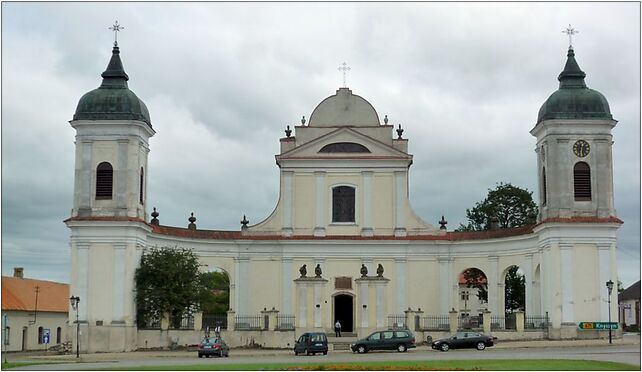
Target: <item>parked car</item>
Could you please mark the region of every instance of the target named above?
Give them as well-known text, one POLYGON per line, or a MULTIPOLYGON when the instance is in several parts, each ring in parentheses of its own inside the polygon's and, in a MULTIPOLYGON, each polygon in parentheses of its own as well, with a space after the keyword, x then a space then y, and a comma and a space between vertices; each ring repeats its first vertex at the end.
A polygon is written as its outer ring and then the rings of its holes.
POLYGON ((407 330, 389 330, 385 331, 374 332, 364 339, 357 340, 354 344, 351 344, 351 348, 352 352, 365 353, 372 350, 396 350, 399 352, 406 352, 408 348, 416 348, 415 338, 411 332, 407 330))
POLYGON ((497 338, 474 332, 458 332, 457 334, 451 337, 437 340, 432 342, 432 349, 439 350, 446 352, 450 349, 461 348, 475 348, 480 351, 486 348, 494 345, 494 342, 497 338))
POLYGON ((229 357, 229 348, 225 342, 220 338, 210 337, 206 337, 199 343, 198 348, 198 357, 201 358, 205 355, 208 359, 212 355, 222 357, 229 357))
POLYGON ((327 338, 325 333, 303 333, 295 343, 294 348, 294 352, 296 356, 300 353, 304 353, 307 355, 319 353, 323 353, 323 355, 327 355, 328 351, 328 345, 327 338))

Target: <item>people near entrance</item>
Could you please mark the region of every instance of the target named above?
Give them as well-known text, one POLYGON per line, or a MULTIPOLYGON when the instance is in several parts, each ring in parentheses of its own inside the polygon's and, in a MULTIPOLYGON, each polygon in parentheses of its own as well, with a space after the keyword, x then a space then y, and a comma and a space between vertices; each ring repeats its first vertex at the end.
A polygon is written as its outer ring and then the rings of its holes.
POLYGON ((341 324, 339 320, 337 320, 335 324, 335 336, 337 337, 341 337, 341 324))

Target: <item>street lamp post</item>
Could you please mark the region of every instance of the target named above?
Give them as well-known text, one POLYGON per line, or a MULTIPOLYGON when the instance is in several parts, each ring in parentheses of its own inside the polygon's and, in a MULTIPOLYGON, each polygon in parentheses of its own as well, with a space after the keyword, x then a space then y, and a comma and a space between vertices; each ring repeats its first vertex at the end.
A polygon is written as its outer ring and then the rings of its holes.
POLYGON ((614 284, 612 280, 610 280, 606 282, 606 286, 608 290, 608 311, 609 331, 609 344, 612 344, 612 340, 611 319, 611 296, 614 284))
POLYGON ((79 306, 80 298, 77 296, 73 296, 73 295, 69 298, 72 307, 76 312, 77 337, 76 350, 76 357, 79 358, 79 310, 79 306))

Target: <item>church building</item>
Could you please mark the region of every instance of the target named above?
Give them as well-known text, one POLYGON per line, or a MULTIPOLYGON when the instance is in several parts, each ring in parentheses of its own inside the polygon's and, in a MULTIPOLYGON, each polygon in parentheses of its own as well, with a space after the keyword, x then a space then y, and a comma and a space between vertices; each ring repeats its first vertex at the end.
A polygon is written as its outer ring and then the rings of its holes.
MULTIPOLYGON (((443 219, 437 228, 416 215, 409 202, 409 189, 408 178, 413 159, 401 127, 390 125, 367 100, 343 86, 317 104, 308 119, 286 131, 275 159, 280 171, 280 193, 273 212, 264 220, 252 225, 244 218, 237 231, 200 230, 192 217, 187 228, 161 225, 157 209, 147 204, 148 157, 155 132, 147 106, 129 87, 117 43, 99 87, 83 95, 69 124, 76 130, 74 199, 71 215, 65 222, 71 231, 71 294, 79 297, 80 343, 82 352, 128 351, 175 341, 181 344, 197 343, 202 329, 197 325, 190 334, 163 329, 152 331, 137 328, 134 275, 144 249, 151 247, 179 247, 193 249, 206 269, 224 271, 230 278, 230 301, 225 339, 234 347, 251 341, 270 347, 290 347, 294 338, 307 331, 332 332, 335 321, 341 320, 343 332, 361 337, 373 331, 396 327, 410 328, 420 343, 429 334, 447 334, 464 326, 460 321, 469 299, 462 300, 460 277, 471 267, 484 272, 488 300, 476 307, 480 321, 466 323, 505 338, 603 338, 603 332, 579 329, 580 322, 607 321, 618 309, 614 300, 609 310, 606 281, 617 281, 616 254, 616 233, 621 223, 614 208, 612 150, 614 121, 605 96, 587 86, 572 47, 567 50, 566 63, 559 75, 559 87, 543 104, 530 133, 536 140, 533 162, 539 184, 539 216, 534 226, 474 232, 449 232, 443 219), (506 272, 517 265, 525 277, 525 308, 517 313, 515 330, 507 330, 504 296, 506 272)), ((69 324, 75 328, 76 312, 70 309, 69 324)))

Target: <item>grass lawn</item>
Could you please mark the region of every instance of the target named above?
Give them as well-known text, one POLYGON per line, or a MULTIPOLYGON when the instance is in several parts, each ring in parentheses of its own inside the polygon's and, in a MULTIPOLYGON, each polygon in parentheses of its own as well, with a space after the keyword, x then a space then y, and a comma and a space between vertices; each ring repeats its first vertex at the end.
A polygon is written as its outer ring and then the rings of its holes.
MULTIPOLYGON (((293 363, 271 364, 204 364, 161 366, 128 367, 121 370, 262 370, 321 370, 332 371, 353 370, 357 371, 368 370, 516 370, 520 371, 533 370, 639 370, 639 367, 622 363, 580 360, 449 360, 428 360, 422 361, 339 363, 293 363)), ((110 370, 118 370, 118 367, 110 370)))

